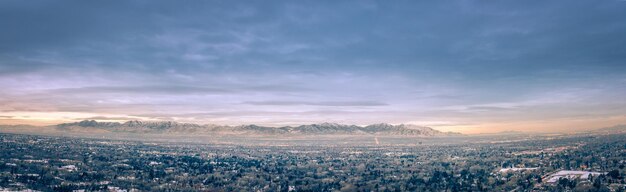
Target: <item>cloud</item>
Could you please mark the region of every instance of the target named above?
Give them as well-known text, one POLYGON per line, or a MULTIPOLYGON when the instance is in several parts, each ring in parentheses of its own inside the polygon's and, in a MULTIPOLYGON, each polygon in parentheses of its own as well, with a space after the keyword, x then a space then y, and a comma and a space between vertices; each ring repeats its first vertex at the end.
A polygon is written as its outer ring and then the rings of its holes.
POLYGON ((96 86, 92 87, 70 88, 55 89, 49 92, 60 94, 105 94, 110 93, 117 94, 115 93, 124 94, 135 94, 139 93, 144 94, 217 94, 232 93, 234 90, 230 90, 221 88, 199 87, 192 86, 162 85, 157 86, 96 86))
POLYGON ((467 107, 466 110, 471 111, 501 111, 510 110, 514 110, 514 107, 504 107, 486 106, 469 106, 471 107, 467 107))
POLYGON ((46 94, 126 94, 156 94, 177 95, 200 94, 231 94, 251 92, 300 92, 305 91, 308 89, 285 85, 232 85, 217 87, 186 86, 181 85, 143 85, 139 86, 97 86, 73 88, 61 88, 42 91, 46 94))
POLYGON ((250 101, 246 102, 243 102, 243 104, 258 105, 267 105, 286 106, 301 105, 324 106, 385 106, 389 104, 387 104, 382 102, 372 101, 336 101, 316 102, 294 101, 250 101))
POLYGON ((100 116, 91 116, 93 117, 79 118, 75 119, 78 121, 87 120, 97 120, 114 121, 122 121, 139 120, 144 120, 144 119, 132 117, 118 117, 100 116))

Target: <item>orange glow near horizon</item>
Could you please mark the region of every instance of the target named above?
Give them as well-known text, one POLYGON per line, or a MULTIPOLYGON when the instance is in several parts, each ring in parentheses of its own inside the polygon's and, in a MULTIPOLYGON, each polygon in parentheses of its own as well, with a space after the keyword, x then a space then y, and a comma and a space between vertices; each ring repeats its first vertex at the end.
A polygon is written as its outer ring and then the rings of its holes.
MULTIPOLYGON (((426 122, 422 123, 416 122, 405 122, 404 124, 411 124, 428 126, 441 131, 446 131, 459 132, 465 134, 474 134, 495 133, 509 131, 531 132, 538 133, 566 133, 579 131, 583 131, 622 124, 626 121, 626 116, 613 116, 615 117, 588 119, 563 119, 551 121, 531 121, 484 123, 480 124, 462 125, 436 125, 437 122, 426 122)), ((164 121, 164 120, 125 116, 117 116, 109 114, 80 113, 70 112, 13 112, 4 114, 5 118, 0 117, 0 125, 28 125, 43 126, 80 121, 87 119, 93 119, 98 121, 113 122, 124 122, 130 120, 157 121, 164 121), (105 117, 106 115, 107 119, 100 119, 92 117, 105 117), (6 118, 10 116, 13 118, 6 118)), ((253 123, 241 123, 233 122, 226 125, 255 124, 253 123)), ((204 124, 212 122, 193 122, 179 121, 186 123, 195 123, 204 124)), ((273 126, 277 127, 283 125, 263 124, 258 125, 273 126)), ((403 123, 392 123, 395 124, 401 124, 403 123)))

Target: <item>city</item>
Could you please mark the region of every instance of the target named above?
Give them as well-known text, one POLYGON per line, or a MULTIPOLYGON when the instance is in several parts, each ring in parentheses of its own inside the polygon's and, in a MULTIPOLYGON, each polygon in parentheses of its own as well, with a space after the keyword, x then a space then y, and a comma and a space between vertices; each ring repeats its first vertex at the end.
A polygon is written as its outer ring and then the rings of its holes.
POLYGON ((315 146, 309 145, 277 146, 227 145, 141 141, 132 141, 54 136, 40 136, 16 134, 0 134, 0 187, 5 190, 69 191, 97 191, 101 190, 118 191, 514 191, 624 191, 626 184, 625 178, 626 134, 575 135, 509 142, 485 142, 446 144, 372 145, 361 146, 332 144, 315 146))

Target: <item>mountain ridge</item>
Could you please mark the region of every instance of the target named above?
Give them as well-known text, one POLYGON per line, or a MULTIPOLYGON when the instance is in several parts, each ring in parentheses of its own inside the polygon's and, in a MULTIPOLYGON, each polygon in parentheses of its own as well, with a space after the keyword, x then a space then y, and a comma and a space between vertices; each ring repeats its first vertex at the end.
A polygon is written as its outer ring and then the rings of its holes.
POLYGON ((393 125, 385 123, 374 124, 365 126, 349 125, 333 123, 321 123, 305 125, 274 127, 254 125, 254 124, 234 126, 207 124, 181 123, 174 121, 143 121, 133 120, 122 123, 116 122, 100 122, 93 120, 85 120, 78 122, 58 124, 56 128, 63 131, 79 131, 81 132, 90 130, 95 131, 120 132, 137 133, 154 133, 161 134, 165 133, 176 134, 218 134, 222 133, 231 134, 281 135, 331 135, 335 134, 352 135, 387 135, 410 136, 447 136, 462 135, 461 133, 453 132, 443 132, 426 126, 408 125, 407 124, 393 125))

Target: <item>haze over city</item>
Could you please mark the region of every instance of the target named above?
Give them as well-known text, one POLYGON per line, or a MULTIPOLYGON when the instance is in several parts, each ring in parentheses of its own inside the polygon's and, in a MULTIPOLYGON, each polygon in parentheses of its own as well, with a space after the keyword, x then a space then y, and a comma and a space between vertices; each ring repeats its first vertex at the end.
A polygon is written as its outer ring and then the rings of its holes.
POLYGON ((0 124, 52 125, 89 119, 120 122, 131 120, 172 121, 203 124, 285 126, 327 122, 344 124, 367 125, 376 123, 411 124, 464 133, 489 133, 505 131, 550 132, 580 131, 626 123, 626 14, 624 1, 431 1, 427 2, 401 1, 386 3, 378 1, 273 1, 269 2, 197 1, 179 2, 157 1, 0 1, 0 124))

